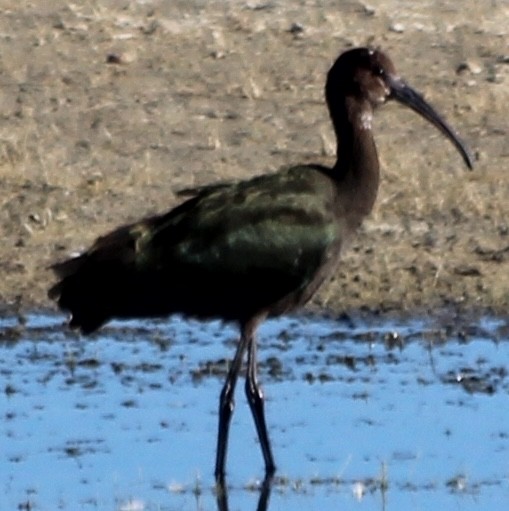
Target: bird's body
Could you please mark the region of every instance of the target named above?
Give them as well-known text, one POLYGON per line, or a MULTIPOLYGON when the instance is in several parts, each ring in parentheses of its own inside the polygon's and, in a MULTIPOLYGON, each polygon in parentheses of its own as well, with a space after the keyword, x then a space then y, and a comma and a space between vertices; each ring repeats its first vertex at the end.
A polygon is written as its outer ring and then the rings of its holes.
POLYGON ((349 51, 340 56, 328 74, 326 97, 338 142, 337 162, 332 168, 315 165, 300 165, 240 182, 201 188, 190 198, 169 212, 122 227, 98 239, 90 249, 78 257, 56 264, 53 268, 60 280, 49 292, 62 309, 71 311, 71 325, 88 334, 112 318, 167 316, 176 313, 202 318, 215 317, 239 323, 241 338, 221 395, 216 476, 223 478, 229 425, 233 406, 233 394, 245 350, 248 354, 246 391, 260 439, 268 476, 275 468, 265 424, 262 395, 256 379, 256 346, 254 335, 257 325, 268 316, 279 315, 306 303, 337 266, 341 250, 373 208, 379 185, 379 164, 371 128, 373 109, 391 96, 408 105, 434 124, 454 143, 470 167, 470 156, 459 139, 431 107, 396 75, 391 62, 383 52, 361 48, 349 51))
POLYGON ((65 290, 57 284, 52 293, 59 295, 61 306, 73 311, 72 324, 87 332, 92 332, 111 317, 150 317, 180 313, 202 319, 217 317, 230 321, 244 322, 257 315, 279 315, 307 302, 338 262, 341 247, 347 240, 344 233, 353 233, 367 211, 359 211, 341 191, 337 178, 328 168, 316 165, 304 165, 288 168, 274 174, 260 176, 247 181, 201 189, 196 195, 164 215, 156 216, 122 227, 99 239, 91 249, 79 257, 56 265, 55 270, 65 283, 65 290))

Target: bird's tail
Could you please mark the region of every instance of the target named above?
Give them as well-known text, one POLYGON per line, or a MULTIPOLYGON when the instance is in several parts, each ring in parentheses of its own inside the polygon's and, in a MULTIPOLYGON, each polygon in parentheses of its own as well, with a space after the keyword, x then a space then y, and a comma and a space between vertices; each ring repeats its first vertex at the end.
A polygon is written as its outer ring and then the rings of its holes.
POLYGON ((86 334, 91 333, 114 316, 128 316, 137 314, 136 306, 143 307, 143 292, 139 287, 149 285, 144 279, 136 265, 136 259, 140 241, 150 227, 140 223, 122 227, 97 240, 90 250, 76 257, 58 263, 50 267, 60 280, 47 292, 50 298, 56 300, 59 307, 71 313, 70 326, 79 329, 86 334))

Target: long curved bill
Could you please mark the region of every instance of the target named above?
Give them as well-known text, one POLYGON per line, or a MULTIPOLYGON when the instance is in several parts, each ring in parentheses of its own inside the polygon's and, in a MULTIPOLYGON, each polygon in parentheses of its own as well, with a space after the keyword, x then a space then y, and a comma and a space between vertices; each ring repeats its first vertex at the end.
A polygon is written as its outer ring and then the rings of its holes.
POLYGON ((426 119, 441 131, 453 144, 461 155, 469 169, 473 169, 473 161, 469 150, 465 144, 448 124, 428 102, 417 92, 408 85, 408 84, 398 77, 389 77, 388 81, 391 93, 390 97, 409 107, 426 119))

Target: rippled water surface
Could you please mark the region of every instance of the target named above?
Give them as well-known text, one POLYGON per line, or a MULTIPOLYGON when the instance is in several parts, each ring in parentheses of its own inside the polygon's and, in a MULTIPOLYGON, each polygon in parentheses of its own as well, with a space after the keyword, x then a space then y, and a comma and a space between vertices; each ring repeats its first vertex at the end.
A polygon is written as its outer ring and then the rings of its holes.
MULTIPOLYGON (((266 508, 272 510, 436 510, 506 510, 509 504, 509 408, 508 403, 509 321, 496 317, 467 322, 454 319, 365 320, 298 316, 266 322, 259 330, 259 372, 266 396, 266 414, 278 471, 266 508)), ((83 339, 62 326, 62 316, 30 315, 24 323, 15 318, 0 319, 0 510, 217 510, 212 473, 215 454, 218 397, 235 347, 236 329, 218 322, 202 323, 173 318, 167 321, 112 323, 93 338, 83 339)), ((227 461, 229 510, 257 510, 263 463, 254 427, 243 393, 243 385, 238 386, 227 461)))

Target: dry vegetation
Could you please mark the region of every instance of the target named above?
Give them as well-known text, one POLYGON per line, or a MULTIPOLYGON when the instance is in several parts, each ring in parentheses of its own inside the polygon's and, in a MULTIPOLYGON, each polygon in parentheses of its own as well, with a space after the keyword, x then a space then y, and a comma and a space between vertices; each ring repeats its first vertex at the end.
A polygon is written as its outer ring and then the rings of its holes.
POLYGON ((325 71, 340 51, 352 45, 379 44, 391 54, 403 76, 443 112, 472 147, 478 160, 474 173, 465 172, 460 156, 430 126, 410 112, 390 104, 376 116, 376 136, 383 168, 383 181, 376 210, 349 252, 332 284, 323 289, 315 302, 340 311, 360 308, 401 310, 458 305, 466 310, 491 308, 503 312, 509 304, 509 158, 508 125, 509 84, 508 7, 504 0, 490 2, 439 0, 403 4, 395 0, 366 3, 359 1, 152 1, 4 2, 0 19, 0 174, 2 188, 0 268, 2 272, 0 299, 5 305, 46 306, 45 292, 51 280, 47 265, 89 245, 97 235, 119 224, 176 205, 175 189, 217 181, 236 179, 275 170, 282 165, 304 161, 333 162, 334 140, 323 100, 325 71))

